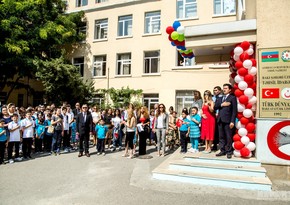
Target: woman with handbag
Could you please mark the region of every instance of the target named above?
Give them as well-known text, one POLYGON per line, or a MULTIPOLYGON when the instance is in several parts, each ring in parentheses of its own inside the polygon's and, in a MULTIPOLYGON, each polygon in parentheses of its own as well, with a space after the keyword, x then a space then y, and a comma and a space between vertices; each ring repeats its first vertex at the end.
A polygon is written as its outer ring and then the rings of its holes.
POLYGON ((145 155, 146 153, 146 142, 150 137, 150 119, 147 107, 146 106, 142 106, 139 111, 137 118, 137 132, 139 136, 139 155, 145 155))

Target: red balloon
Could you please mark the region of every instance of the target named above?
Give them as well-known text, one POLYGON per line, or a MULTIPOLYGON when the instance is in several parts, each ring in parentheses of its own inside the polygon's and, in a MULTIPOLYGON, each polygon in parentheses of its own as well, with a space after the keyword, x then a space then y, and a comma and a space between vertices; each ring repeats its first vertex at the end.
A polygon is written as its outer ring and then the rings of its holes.
POLYGON ((243 117, 243 112, 238 112, 237 114, 237 118, 240 119, 243 117))
POLYGON ((244 81, 247 82, 248 84, 251 83, 249 84, 253 83, 254 79, 254 77, 252 75, 248 74, 246 76, 245 74, 244 81))
POLYGON ((246 95, 241 95, 239 98, 239 102, 242 104, 247 104, 249 99, 248 98, 246 95))
POLYGON ((235 67, 238 69, 242 67, 243 67, 243 63, 241 61, 237 61, 235 64, 235 67))
POLYGON ((240 150, 245 146, 241 141, 237 141, 235 142, 234 143, 234 149, 239 150, 240 150))
MULTIPOLYGON (((256 88, 256 83, 254 82, 250 85, 248 86, 253 89, 255 92, 256 88)), ((256 93, 253 94, 256 96, 256 93)))
POLYGON ((240 56, 240 59, 243 61, 247 60, 248 58, 249 60, 249 56, 247 52, 243 52, 240 56))
POLYGON ((239 89, 236 89, 234 93, 236 97, 239 97, 244 94, 244 92, 238 88, 239 89))
POLYGON ((170 41, 173 41, 173 38, 172 40, 171 35, 169 35, 168 38, 170 41))
POLYGON ((176 126, 179 127, 181 127, 183 121, 182 120, 178 118, 176 122, 176 126))
POLYGON ((248 123, 245 128, 246 128, 249 133, 250 133, 254 132, 256 127, 254 123, 248 123))
POLYGON ((253 59, 249 59, 252 61, 252 66, 255 67, 256 67, 256 60, 252 58, 253 59))
POLYGON ((234 73, 232 73, 231 72, 230 77, 235 78, 235 76, 238 74, 234 73))
POLYGON ((233 137, 233 141, 236 142, 236 141, 240 141, 241 138, 242 137, 237 134, 236 133, 233 137))
POLYGON ((239 71, 237 71, 240 76, 246 76, 248 74, 248 70, 246 68, 242 67, 237 70, 239 71))
POLYGON ((251 122, 255 124, 255 120, 254 116, 250 116, 252 117, 248 118, 249 120, 249 122, 251 122))
POLYGON ((250 45, 251 44, 247 41, 243 41, 240 45, 240 47, 242 47, 244 51, 249 49, 250 45))
POLYGON ((234 89, 238 89, 238 84, 236 82, 233 87, 234 89))
POLYGON ((246 106, 247 109, 251 109, 252 108, 252 104, 248 103, 246 106))
POLYGON ((248 157, 250 153, 250 150, 248 148, 244 147, 240 150, 240 152, 242 157, 248 157))
POLYGON ((241 124, 245 125, 249 123, 249 119, 245 117, 242 117, 240 120, 241 124))
POLYGON ((252 133, 248 133, 247 135, 251 142, 253 142, 255 140, 256 136, 256 134, 252 133))
POLYGON ((171 26, 168 26, 166 29, 166 33, 170 35, 174 30, 175 29, 171 26))

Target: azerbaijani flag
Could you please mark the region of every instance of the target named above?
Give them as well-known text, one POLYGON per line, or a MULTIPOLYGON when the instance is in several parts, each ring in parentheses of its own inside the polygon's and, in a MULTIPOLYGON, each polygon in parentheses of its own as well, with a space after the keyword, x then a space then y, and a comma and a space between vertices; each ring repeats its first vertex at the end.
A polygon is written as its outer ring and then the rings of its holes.
POLYGON ((262 62, 275 62, 279 61, 279 52, 277 51, 273 51, 269 52, 262 52, 262 57, 261 55, 262 59, 262 62))

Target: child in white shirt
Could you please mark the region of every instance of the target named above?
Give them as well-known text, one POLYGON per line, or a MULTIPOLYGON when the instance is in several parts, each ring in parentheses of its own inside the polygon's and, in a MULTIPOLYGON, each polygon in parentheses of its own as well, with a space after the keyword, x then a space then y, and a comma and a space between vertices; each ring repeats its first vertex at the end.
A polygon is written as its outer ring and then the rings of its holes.
POLYGON ((8 146, 8 159, 9 163, 14 163, 14 161, 12 157, 13 148, 15 148, 15 161, 22 161, 22 159, 23 158, 19 157, 19 148, 21 139, 20 130, 20 123, 18 120, 18 114, 14 113, 12 117, 13 122, 12 120, 9 124, 8 122, 8 127, 10 134, 10 136, 8 146))
POLYGON ((35 124, 32 118, 32 114, 31 111, 27 111, 26 114, 26 118, 21 121, 21 126, 23 133, 23 143, 22 147, 23 155, 24 159, 31 158, 31 149, 33 141, 34 134, 34 130, 35 124))

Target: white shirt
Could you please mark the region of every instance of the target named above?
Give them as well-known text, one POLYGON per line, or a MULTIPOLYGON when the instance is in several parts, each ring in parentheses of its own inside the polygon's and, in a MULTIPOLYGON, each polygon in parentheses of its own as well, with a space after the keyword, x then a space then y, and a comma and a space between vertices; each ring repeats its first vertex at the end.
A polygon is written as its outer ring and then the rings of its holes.
MULTIPOLYGON (((74 119, 74 115, 73 112, 69 112, 71 113, 67 113, 68 117, 69 117, 68 121, 69 123, 73 120, 71 119, 74 119)), ((69 127, 73 126, 72 125, 72 124, 73 123, 69 124, 69 127)))
POLYGON ((114 117, 116 118, 112 118, 112 123, 113 123, 115 128, 119 127, 120 128, 121 121, 122 121, 120 117, 114 117))
POLYGON ((63 118, 63 129, 65 130, 69 130, 69 118, 70 118, 68 114, 64 114, 66 115, 62 114, 63 118))
POLYGON ((16 124, 13 120, 12 122, 8 123, 8 130, 9 128, 10 134, 10 140, 8 141, 13 142, 19 142, 20 140, 20 127, 17 129, 13 131, 10 131, 11 130, 15 128, 20 125, 20 122, 16 122, 16 124))
POLYGON ((30 120, 27 118, 26 118, 22 120, 21 123, 21 127, 23 127, 23 128, 27 126, 32 124, 33 125, 29 127, 25 129, 24 128, 23 134, 23 138, 33 138, 34 132, 35 123, 34 122, 32 118, 30 120))
POLYGON ((101 117, 100 114, 101 113, 93 112, 91 113, 92 117, 94 123, 95 121, 95 123, 99 121, 101 117))
POLYGON ((164 114, 162 114, 158 116, 157 119, 157 128, 164 128, 163 122, 164 118, 164 114))

